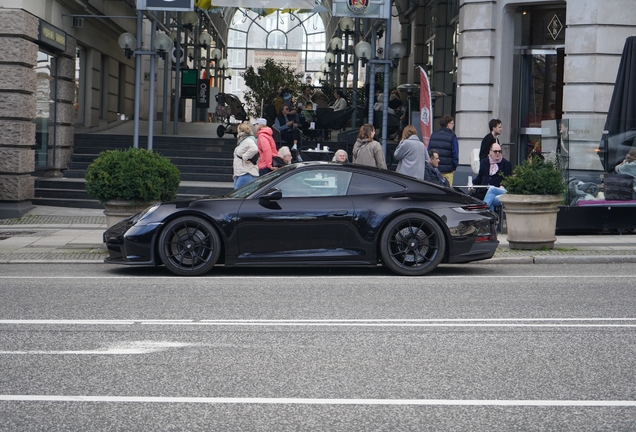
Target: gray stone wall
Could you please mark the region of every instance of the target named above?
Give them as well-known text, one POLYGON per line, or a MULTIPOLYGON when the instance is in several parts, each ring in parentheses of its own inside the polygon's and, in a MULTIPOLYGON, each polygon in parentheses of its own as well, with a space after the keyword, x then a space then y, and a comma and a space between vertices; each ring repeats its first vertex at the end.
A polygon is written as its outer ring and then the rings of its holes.
POLYGON ((0 47, 0 120, 0 181, 0 202, 3 206, 28 201, 34 196, 34 181, 31 175, 34 169, 34 152, 31 148, 35 140, 35 126, 32 122, 36 111, 36 74, 33 68, 36 64, 38 47, 33 41, 38 39, 38 19, 32 15, 20 10, 0 9, 0 47))

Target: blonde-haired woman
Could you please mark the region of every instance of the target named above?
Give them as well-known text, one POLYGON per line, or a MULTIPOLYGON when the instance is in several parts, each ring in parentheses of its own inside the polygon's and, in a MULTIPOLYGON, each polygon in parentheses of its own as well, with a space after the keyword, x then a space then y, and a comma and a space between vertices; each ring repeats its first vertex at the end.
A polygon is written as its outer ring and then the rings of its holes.
POLYGON ((237 145, 234 151, 233 166, 233 171, 234 189, 237 189, 253 180, 254 178, 258 177, 259 173, 257 165, 250 160, 259 153, 255 137, 253 135, 251 127, 248 123, 240 123, 237 128, 237 145))
POLYGON ((394 158, 399 161, 396 172, 413 177, 418 179, 423 180, 425 175, 425 165, 429 160, 429 156, 426 147, 419 138, 415 127, 411 125, 407 125, 403 130, 402 139, 399 144, 394 153, 394 158))
POLYGON ((375 130, 371 124, 364 124, 360 129, 357 139, 353 149, 353 163, 385 169, 387 168, 382 147, 379 142, 374 140, 375 130))

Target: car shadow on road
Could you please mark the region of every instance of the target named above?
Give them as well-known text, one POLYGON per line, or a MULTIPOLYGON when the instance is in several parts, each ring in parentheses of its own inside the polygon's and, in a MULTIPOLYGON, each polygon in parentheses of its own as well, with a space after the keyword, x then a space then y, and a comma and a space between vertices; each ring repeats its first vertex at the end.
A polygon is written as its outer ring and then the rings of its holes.
MULTIPOLYGON (((208 273, 200 277, 212 278, 219 277, 257 277, 261 276, 266 277, 276 276, 281 277, 309 277, 342 276, 361 276, 365 277, 382 276, 404 277, 395 274, 387 268, 382 266, 372 267, 226 267, 221 265, 215 267, 208 273)), ((481 266, 477 263, 472 265, 441 265, 426 276, 457 276, 488 275, 492 273, 492 268, 488 266, 481 266)), ((114 266, 107 271, 112 274, 130 277, 172 277, 177 278, 182 276, 175 275, 162 266, 155 267, 151 266, 144 267, 114 266)))

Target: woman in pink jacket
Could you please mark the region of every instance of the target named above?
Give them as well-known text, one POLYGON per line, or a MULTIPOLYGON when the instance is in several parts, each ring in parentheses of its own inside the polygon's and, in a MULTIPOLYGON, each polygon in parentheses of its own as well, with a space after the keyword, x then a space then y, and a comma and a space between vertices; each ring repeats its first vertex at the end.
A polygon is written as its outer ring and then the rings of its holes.
POLYGON ((272 165, 272 158, 277 155, 277 151, 276 144, 273 138, 273 132, 271 128, 267 126, 267 121, 263 118, 258 118, 254 123, 257 136, 257 143, 259 154, 258 166, 259 170, 259 176, 261 176, 276 169, 272 165))

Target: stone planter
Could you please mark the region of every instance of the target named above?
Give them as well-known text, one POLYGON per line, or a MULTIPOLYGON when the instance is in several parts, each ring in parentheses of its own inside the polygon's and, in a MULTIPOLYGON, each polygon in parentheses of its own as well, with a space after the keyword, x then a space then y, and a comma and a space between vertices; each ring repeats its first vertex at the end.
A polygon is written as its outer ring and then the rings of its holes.
POLYGON ((109 228, 126 218, 140 212, 156 202, 145 203, 143 202, 135 202, 123 200, 109 200, 104 203, 105 210, 104 211, 106 218, 107 227, 109 228))
POLYGON ((504 203, 504 208, 507 224, 508 242, 511 249, 524 249, 528 250, 546 248, 553 249, 556 238, 556 223, 558 207, 564 198, 560 195, 526 195, 504 194, 499 197, 500 202, 504 203))

